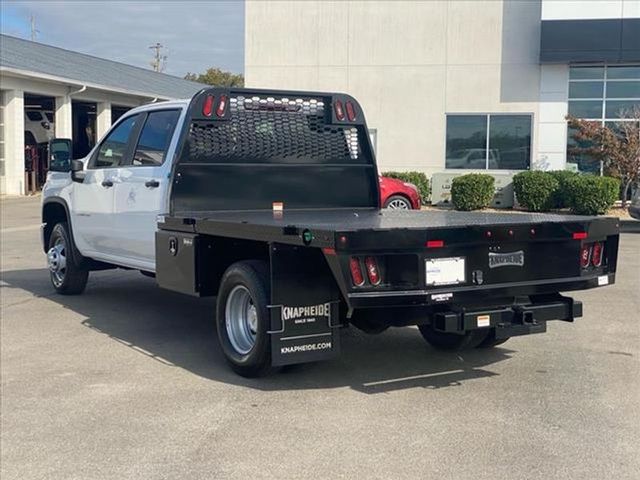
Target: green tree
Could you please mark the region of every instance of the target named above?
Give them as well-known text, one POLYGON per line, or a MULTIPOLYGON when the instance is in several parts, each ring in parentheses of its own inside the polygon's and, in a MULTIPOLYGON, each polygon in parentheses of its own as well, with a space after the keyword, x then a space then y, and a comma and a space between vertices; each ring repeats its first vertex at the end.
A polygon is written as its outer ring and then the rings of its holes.
POLYGON ((230 72, 224 71, 218 68, 209 68, 203 73, 198 74, 192 73, 187 73, 184 78, 187 80, 193 81, 219 87, 225 86, 230 87, 244 87, 244 78, 242 74, 237 74, 230 72))

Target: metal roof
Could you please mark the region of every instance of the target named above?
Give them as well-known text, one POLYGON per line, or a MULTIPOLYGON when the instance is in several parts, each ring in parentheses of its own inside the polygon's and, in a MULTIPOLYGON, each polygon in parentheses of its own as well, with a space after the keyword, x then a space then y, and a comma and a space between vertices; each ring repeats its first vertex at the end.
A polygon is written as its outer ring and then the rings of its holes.
POLYGON ((0 69, 12 70, 38 74, 67 80, 92 87, 154 97, 173 98, 187 98, 207 86, 196 82, 126 64, 10 36, 2 34, 0 38, 0 69))

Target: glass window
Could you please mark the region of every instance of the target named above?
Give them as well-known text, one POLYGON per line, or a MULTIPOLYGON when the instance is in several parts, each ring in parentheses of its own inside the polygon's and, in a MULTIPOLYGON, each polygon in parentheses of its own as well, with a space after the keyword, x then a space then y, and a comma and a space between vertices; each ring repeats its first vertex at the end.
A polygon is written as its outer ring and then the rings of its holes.
POLYGON ((640 66, 613 66, 607 68, 607 79, 640 79, 640 66))
POLYGON ((487 115, 449 115, 447 119, 446 150, 446 168, 486 168, 487 115))
POLYGON ((27 117, 30 121, 40 121, 42 120, 42 116, 40 112, 38 111, 32 111, 26 110, 25 113, 27 117))
POLYGON ((569 115, 571 115, 579 118, 598 119, 602 118, 602 101, 569 101, 569 115))
POLYGON ((138 142, 133 159, 133 165, 143 166, 148 165, 160 165, 164 162, 165 156, 175 128, 179 114, 179 110, 167 110, 163 111, 150 112, 147 117, 138 142))
POLYGON ((622 101, 607 101, 606 106, 606 110, 605 114, 606 118, 628 118, 631 114, 634 108, 640 108, 640 99, 636 100, 622 101))
POLYGON ((603 98, 603 92, 604 82, 571 82, 569 86, 569 98, 603 98))
POLYGON ((531 140, 531 116, 527 115, 491 115, 489 125, 489 169, 523 170, 529 168, 531 140))
POLYGON ((457 169, 504 169, 523 170, 530 167, 531 133, 532 123, 530 115, 448 115, 447 122, 446 168, 457 169))
POLYGON ((126 152, 128 141, 133 128, 140 115, 135 115, 125 119, 111 131, 107 137, 100 145, 95 162, 94 167, 99 168, 113 167, 119 165, 126 152))
POLYGON ((53 112, 45 112, 45 114, 49 122, 54 123, 54 119, 55 119, 53 112))
POLYGON ((607 98, 636 98, 640 99, 640 81, 617 81, 615 82, 609 82, 607 85, 607 98))
POLYGON ((596 66, 594 67, 572 67, 570 70, 570 80, 581 79, 604 79, 604 67, 600 66, 596 66))

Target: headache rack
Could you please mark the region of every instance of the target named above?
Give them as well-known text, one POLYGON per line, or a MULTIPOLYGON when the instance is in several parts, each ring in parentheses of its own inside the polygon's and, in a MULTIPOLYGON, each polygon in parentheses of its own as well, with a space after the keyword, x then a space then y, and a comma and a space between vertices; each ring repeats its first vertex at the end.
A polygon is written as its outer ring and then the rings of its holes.
POLYGON ((259 90, 211 88, 200 91, 191 101, 177 161, 175 165, 171 195, 171 213, 228 210, 258 210, 271 209, 274 202, 282 202, 285 209, 334 208, 375 208, 379 206, 378 175, 362 109, 349 95, 259 90))

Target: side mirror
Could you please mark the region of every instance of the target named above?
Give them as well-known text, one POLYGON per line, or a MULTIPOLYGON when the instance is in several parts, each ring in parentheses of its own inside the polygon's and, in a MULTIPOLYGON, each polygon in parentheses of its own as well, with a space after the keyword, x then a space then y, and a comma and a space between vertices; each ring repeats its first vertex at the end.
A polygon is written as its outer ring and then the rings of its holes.
POLYGON ((71 160, 70 164, 71 178, 74 182, 83 183, 86 173, 84 170, 84 165, 82 161, 78 160, 71 160))
POLYGON ((49 141, 49 171, 58 172, 67 172, 71 171, 72 147, 72 141, 69 139, 53 139, 49 141))

